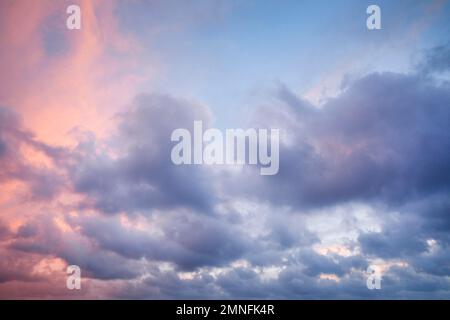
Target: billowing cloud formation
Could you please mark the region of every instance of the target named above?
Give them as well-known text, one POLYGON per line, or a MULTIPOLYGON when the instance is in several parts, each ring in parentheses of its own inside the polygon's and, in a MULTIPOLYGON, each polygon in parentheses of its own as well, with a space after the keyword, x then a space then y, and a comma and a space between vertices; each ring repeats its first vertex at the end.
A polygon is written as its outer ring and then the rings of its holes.
MULTIPOLYGON (((208 166, 176 166, 170 161, 171 133, 176 128, 192 128, 194 120, 203 120, 206 126, 213 126, 213 115, 207 107, 197 102, 165 94, 140 94, 115 117, 115 132, 106 135, 75 129, 76 146, 55 147, 26 129, 17 112, 5 107, 0 108, 0 183, 6 197, 1 196, 0 245, 0 297, 220 298, 450 298, 449 266, 450 190, 450 86, 439 77, 448 70, 449 52, 445 45, 431 51, 417 69, 409 73, 370 73, 346 84, 338 95, 318 107, 307 102, 283 85, 278 88, 274 103, 259 109, 250 126, 281 128, 280 173, 274 176, 260 176, 254 167, 232 168, 208 166), (82 270, 84 292, 70 293, 64 289, 65 266, 76 263, 82 270), (383 275, 382 291, 366 289, 366 268, 375 265, 383 275)), ((89 44, 74 43, 76 55, 68 57, 53 47, 44 47, 44 56, 62 54, 61 61, 72 61, 73 74, 80 80, 111 45, 117 50, 131 47, 111 29, 105 44, 97 33, 88 34, 89 44)), ((73 93, 84 97, 97 111, 106 108, 88 85, 73 93)), ((2 87, 1 98, 19 110, 28 110, 32 106, 2 87)), ((62 100, 50 93, 60 77, 46 76, 54 84, 44 89, 39 101, 45 106, 46 97, 52 96, 49 110, 62 100)), ((7 71, 14 82, 21 83, 23 74, 2 62, 0 68, 7 71)), ((32 11, 29 32, 41 24, 42 13, 32 11)), ((95 23, 95 6, 88 6, 88 22, 95 23)), ((25 62, 35 66, 42 56, 30 56, 25 62)), ((94 68, 103 78, 110 73, 94 68)), ((75 83, 67 79, 61 83, 70 86, 75 83)), ((110 6, 105 15, 113 20, 110 6)))
POLYGON ((76 191, 91 195, 96 207, 104 212, 115 213, 122 211, 130 212, 155 208, 189 207, 203 211, 211 210, 214 195, 210 189, 208 179, 203 175, 201 167, 175 167, 170 160, 171 145, 167 137, 171 136, 172 131, 177 128, 192 128, 194 120, 202 120, 208 123, 209 117, 208 111, 203 107, 184 100, 178 100, 168 96, 158 95, 138 96, 130 112, 120 115, 119 131, 112 145, 114 157, 99 153, 90 153, 85 144, 81 145, 80 151, 80 159, 74 163, 71 171, 76 191))
POLYGON ((383 73, 368 75, 354 82, 339 96, 330 100, 318 109, 297 98, 285 88, 280 89, 279 96, 284 104, 278 109, 268 108, 259 116, 271 125, 285 128, 286 140, 280 152, 280 174, 266 182, 255 179, 246 192, 259 196, 263 193, 275 202, 304 207, 329 205, 347 201, 380 201, 392 204, 398 204, 439 193, 447 193, 450 189, 450 140, 448 134, 450 114, 450 93, 447 86, 436 86, 433 81, 425 79, 422 74, 406 74, 383 73))

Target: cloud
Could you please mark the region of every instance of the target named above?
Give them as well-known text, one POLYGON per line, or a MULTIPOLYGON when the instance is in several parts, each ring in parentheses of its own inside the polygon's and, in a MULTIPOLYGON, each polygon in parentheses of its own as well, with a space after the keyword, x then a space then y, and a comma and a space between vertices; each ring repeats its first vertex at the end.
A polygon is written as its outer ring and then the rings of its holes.
POLYGON ((449 88, 419 74, 376 73, 367 75, 349 84, 342 94, 330 100, 319 109, 309 104, 282 86, 278 93, 280 104, 265 108, 256 121, 270 127, 280 126, 284 131, 280 160, 280 173, 273 177, 261 177, 248 167, 237 173, 222 171, 217 175, 208 169, 175 167, 167 160, 171 145, 166 141, 174 128, 191 127, 194 119, 210 121, 207 109, 191 102, 166 95, 144 95, 136 99, 131 109, 119 117, 118 131, 108 143, 113 155, 97 147, 78 150, 79 156, 70 170, 75 191, 88 196, 96 209, 106 214, 105 218, 79 222, 83 235, 98 245, 98 250, 115 253, 125 259, 168 262, 176 266, 173 271, 155 271, 151 285, 145 281, 130 290, 130 295, 148 295, 152 297, 189 297, 193 288, 212 289, 214 297, 263 297, 262 292, 271 292, 272 297, 307 298, 346 298, 350 297, 377 298, 376 294, 365 289, 365 268, 376 260, 395 264, 385 271, 385 291, 377 297, 415 297, 420 292, 439 290, 444 297, 448 292, 448 283, 436 287, 436 277, 445 276, 449 271, 440 265, 448 256, 448 239, 444 228, 447 224, 445 195, 449 192, 450 139, 448 135, 450 95, 449 88), (359 202, 377 206, 383 222, 378 232, 360 230, 352 245, 361 252, 347 257, 335 254, 320 254, 309 247, 320 240, 306 228, 293 229, 305 236, 298 236, 291 232, 287 215, 279 216, 284 222, 275 223, 273 216, 284 205, 292 210, 312 212, 346 204, 350 202, 359 202), (221 198, 268 204, 275 211, 268 214, 261 233, 246 237, 240 232, 244 208, 237 208, 238 219, 234 221, 218 217, 221 198), (124 212, 131 217, 141 213, 158 221, 151 224, 155 231, 151 233, 128 230, 116 221, 108 221, 108 214, 124 212), (270 280, 264 279, 263 273, 268 267, 277 270, 270 280), (193 272, 189 279, 183 279, 178 272, 193 272), (212 268, 220 268, 219 276, 211 278, 212 268), (240 260, 246 261, 246 266, 233 266, 240 260), (434 249, 430 247, 430 238, 438 244, 434 249), (403 267, 395 267, 396 260, 403 263, 403 267), (411 281, 404 289, 399 283, 411 281), (415 283, 411 278, 414 273, 418 278, 415 283))
POLYGON ((244 172, 243 178, 233 186, 237 196, 265 199, 280 205, 289 205, 301 208, 320 207, 353 201, 380 202, 391 205, 400 205, 413 200, 440 193, 445 194, 450 191, 450 139, 448 132, 450 121, 450 88, 418 74, 373 73, 354 81, 341 95, 330 99, 319 109, 309 105, 282 86, 279 92, 280 104, 258 110, 256 125, 282 128, 284 134, 280 148, 280 173, 270 179, 254 177, 251 169, 244 172))
POLYGON ((450 71, 450 43, 434 47, 433 49, 427 51, 423 60, 418 67, 422 72, 427 73, 441 73, 445 72, 450 71))
POLYGON ((59 228, 54 219, 49 215, 41 214, 38 219, 30 220, 24 225, 19 230, 13 241, 7 247, 19 252, 42 254, 41 255, 61 258, 69 265, 78 265, 83 271, 83 276, 98 279, 128 279, 133 278, 139 275, 139 264, 123 258, 112 252, 98 250, 93 242, 77 233, 64 231, 59 228))
POLYGON ((155 222, 151 223, 149 229, 154 231, 139 230, 133 227, 125 227, 116 219, 107 218, 83 219, 79 222, 82 234, 91 239, 99 246, 99 250, 106 250, 120 255, 126 258, 138 260, 144 258, 150 261, 168 262, 173 264, 180 270, 194 270, 200 267, 209 266, 221 266, 239 258, 250 248, 249 240, 237 230, 219 219, 187 212, 170 213, 166 212, 163 216, 159 216, 155 222))
POLYGON ((11 236, 12 233, 8 225, 7 226, 1 218, 0 220, 0 241, 7 239, 11 236))
POLYGON ((367 268, 367 262, 364 258, 356 256, 347 257, 343 257, 338 255, 333 256, 331 255, 323 255, 319 254, 312 250, 302 250, 296 258, 300 263, 305 265, 305 270, 304 268, 303 273, 309 276, 315 277, 321 274, 333 274, 339 277, 343 276, 353 268, 364 270, 367 268))
POLYGON ((54 170, 54 164, 62 160, 64 156, 64 149, 50 146, 35 139, 32 133, 26 130, 23 126, 22 121, 18 114, 9 108, 4 107, 0 107, 0 183, 6 183, 12 181, 19 181, 24 183, 28 193, 24 196, 37 200, 48 200, 53 198, 60 192, 64 185, 63 176, 54 170), (42 157, 46 159, 48 163, 41 161, 42 157))
POLYGON ((196 166, 175 166, 170 159, 170 152, 172 145, 170 138, 172 131, 177 128, 192 128, 194 120, 202 120, 206 123, 210 122, 208 110, 203 106, 184 100, 180 100, 167 95, 142 95, 135 100, 131 110, 120 115, 118 132, 111 145, 115 157, 104 152, 90 154, 83 150, 79 150, 80 156, 70 169, 72 179, 75 191, 88 195, 93 202, 95 207, 106 213, 116 213, 122 211, 130 213, 135 211, 149 212, 153 209, 190 208, 207 213, 211 212, 215 197, 208 178, 204 173, 206 169, 196 166))
POLYGON ((448 235, 449 207, 448 196, 439 196, 437 197, 427 198, 419 202, 414 202, 402 208, 399 215, 394 218, 386 218, 384 223, 385 225, 380 232, 365 233, 361 233, 358 239, 359 244, 363 253, 367 256, 389 259, 401 259, 420 273, 438 276, 448 276, 450 271, 445 262, 448 259, 450 239, 448 235))
POLYGON ((402 222, 395 226, 396 227, 389 226, 380 233, 372 233, 362 234, 359 238, 359 243, 364 253, 368 255, 372 255, 376 257, 384 258, 407 257, 425 252, 427 249, 426 239, 423 239, 421 234, 417 234, 417 227, 412 224, 409 224, 402 221, 402 222))
POLYGON ((0 89, 0 104, 10 106, 23 115, 25 123, 43 142, 69 145, 74 142, 65 134, 75 126, 85 126, 101 135, 108 128, 111 116, 118 111, 134 95, 139 83, 153 74, 149 69, 135 67, 138 60, 138 46, 131 35, 124 35, 115 13, 117 9, 117 0, 108 0, 97 3, 88 0, 60 1, 43 0, 31 3, 25 0, 0 3, 0 71, 2 82, 0 89), (66 28, 66 7, 72 4, 78 4, 82 9, 82 30, 71 31, 66 28))
POLYGON ((6 288, 14 281, 27 282, 36 279, 32 276, 35 265, 49 259, 79 265, 92 286, 103 284, 102 294, 109 297, 132 298, 289 298, 297 299, 336 298, 446 298, 450 296, 449 270, 446 264, 449 254, 450 135, 450 87, 417 70, 410 73, 371 73, 346 84, 344 91, 319 108, 307 102, 283 85, 278 88, 275 103, 260 109, 251 126, 283 128, 279 175, 261 177, 255 168, 248 166, 238 170, 197 166, 175 166, 170 160, 170 133, 177 128, 192 128, 194 120, 203 120, 208 126, 212 125, 212 116, 208 108, 196 102, 166 94, 142 94, 115 118, 117 129, 107 137, 98 137, 95 133, 78 131, 78 145, 73 148, 55 148, 37 138, 24 128, 19 117, 9 109, 0 108, 0 177, 2 181, 18 180, 27 186, 33 204, 44 198, 59 200, 36 208, 20 222, 0 224, 1 255, 6 261, 14 261, 15 271, 6 263, 0 264, 0 296, 7 296, 6 288), (383 270, 382 291, 367 290, 365 269, 373 263, 383 270), (31 157, 23 150, 28 148, 49 160, 51 165, 43 166, 39 157, 31 157), (321 219, 310 219, 317 214, 321 219))

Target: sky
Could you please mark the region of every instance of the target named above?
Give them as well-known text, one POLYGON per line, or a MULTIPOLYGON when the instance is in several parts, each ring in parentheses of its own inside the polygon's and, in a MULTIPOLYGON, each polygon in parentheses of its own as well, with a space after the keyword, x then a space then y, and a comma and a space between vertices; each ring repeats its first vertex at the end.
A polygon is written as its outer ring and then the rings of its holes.
POLYGON ((0 9, 0 299, 450 299, 450 0, 355 1, 164 0, 36 0, 1 0, 0 9), (258 166, 174 165, 170 159, 172 130, 191 127, 196 120, 221 130, 232 128, 276 128, 280 130, 279 172, 272 176, 261 176, 258 166), (74 3, 81 8, 81 30, 68 30, 66 8, 74 3), (366 8, 373 3, 381 8, 381 30, 368 30, 366 8), (78 265, 81 271, 81 290, 67 288, 67 266, 78 265), (369 265, 381 276, 381 289, 369 290, 367 283, 369 265))

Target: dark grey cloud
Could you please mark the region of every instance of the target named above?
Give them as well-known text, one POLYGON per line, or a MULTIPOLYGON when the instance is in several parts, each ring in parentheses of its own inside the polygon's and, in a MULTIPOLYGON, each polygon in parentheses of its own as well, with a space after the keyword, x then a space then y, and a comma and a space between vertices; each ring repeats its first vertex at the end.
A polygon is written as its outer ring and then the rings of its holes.
POLYGON ((273 245, 275 250, 279 251, 293 247, 301 245, 302 246, 309 246, 319 242, 319 238, 315 234, 311 232, 305 227, 301 227, 301 228, 287 224, 285 221, 280 221, 280 218, 273 217, 269 219, 267 228, 270 230, 269 234, 262 239, 269 242, 273 245))
POLYGON ((200 273, 192 279, 181 279, 175 271, 163 271, 158 268, 154 267, 147 269, 148 277, 137 283, 126 283, 119 291, 114 294, 113 298, 128 299, 219 299, 225 296, 220 287, 212 276, 206 273, 200 273))
POLYGON ((295 257, 295 261, 305 266, 303 273, 309 276, 315 277, 321 274, 333 274, 342 277, 353 268, 362 271, 366 270, 368 265, 367 261, 363 257, 357 256, 344 257, 337 255, 322 255, 312 250, 303 250, 295 257))
POLYGON ((447 196, 439 196, 425 199, 419 202, 415 202, 402 208, 400 216, 393 220, 386 219, 384 228, 379 232, 373 233, 361 233, 358 239, 358 242, 364 255, 388 259, 401 259, 406 262, 418 272, 438 276, 449 276, 450 270, 448 260, 450 252, 449 224, 450 212, 450 203, 447 196))
POLYGON ((91 219, 82 219, 79 223, 82 233, 94 241, 101 249, 113 252, 130 259, 139 259, 144 258, 150 261, 172 262, 180 270, 193 270, 199 267, 210 266, 222 266, 243 256, 249 249, 253 249, 247 237, 238 230, 216 218, 185 212, 172 214, 168 212, 154 227, 156 232, 152 233, 133 229, 128 230, 117 220, 101 218, 91 219))
POLYGON ((446 194, 442 194, 442 195, 434 197, 413 205, 410 211, 416 212, 416 214, 421 221, 421 233, 422 233, 429 238, 434 238, 443 244, 450 245, 450 197, 446 194))
POLYGON ((387 299, 446 299, 450 297, 449 283, 447 279, 422 273, 417 273, 414 269, 393 267, 382 277, 382 290, 368 290, 366 286, 366 274, 362 272, 348 272, 337 281, 315 277, 305 274, 301 266, 291 265, 281 271, 277 278, 264 279, 259 272, 251 268, 239 267, 228 270, 214 277, 203 271, 188 279, 183 279, 173 271, 162 271, 156 268, 149 270, 149 276, 141 282, 127 284, 116 294, 118 298, 157 299, 257 299, 387 299))
POLYGON ((408 268, 392 267, 389 273, 383 277, 383 281, 386 291, 383 296, 390 299, 450 299, 449 281, 445 278, 419 272, 412 268, 408 268))
POLYGON ((276 106, 260 109, 257 121, 258 126, 278 127, 283 130, 285 139, 280 148, 280 170, 278 175, 271 177, 259 177, 249 168, 234 185, 234 178, 224 177, 224 185, 231 183, 236 196, 268 199, 278 205, 289 205, 302 208, 320 207, 353 201, 379 202, 391 205, 401 205, 414 199, 450 191, 450 138, 448 131, 450 124, 450 88, 416 74, 377 73, 368 75, 354 82, 340 95, 327 101, 320 109, 314 109, 292 93, 287 93, 283 86, 279 93, 281 103, 276 106))
POLYGON ((408 221, 408 218, 404 218, 397 222, 390 223, 383 228, 382 232, 376 233, 364 233, 360 235, 358 241, 364 253, 370 256, 385 258, 407 258, 411 256, 419 254, 427 250, 427 239, 423 232, 421 232, 421 226, 418 220, 408 221))
POLYGON ((436 248, 429 251, 431 252, 425 252, 421 254, 411 258, 408 260, 415 269, 420 272, 437 276, 441 276, 446 277, 450 276, 450 251, 448 247, 449 246, 441 247, 440 246, 436 248))
POLYGON ((84 143, 80 145, 78 158, 70 168, 71 176, 75 191, 88 195, 93 202, 95 207, 106 213, 116 213, 121 211, 132 212, 142 212, 157 208, 164 209, 188 207, 205 213, 211 212, 215 197, 208 177, 203 173, 205 169, 198 166, 176 166, 171 162, 170 153, 173 144, 170 140, 173 129, 184 128, 192 129, 194 120, 203 120, 206 124, 210 121, 208 111, 202 106, 186 100, 177 99, 167 95, 143 95, 136 98, 129 112, 124 113, 119 116, 119 130, 110 143, 117 157, 113 157, 105 153, 88 154, 92 150, 85 150, 92 145, 84 143))

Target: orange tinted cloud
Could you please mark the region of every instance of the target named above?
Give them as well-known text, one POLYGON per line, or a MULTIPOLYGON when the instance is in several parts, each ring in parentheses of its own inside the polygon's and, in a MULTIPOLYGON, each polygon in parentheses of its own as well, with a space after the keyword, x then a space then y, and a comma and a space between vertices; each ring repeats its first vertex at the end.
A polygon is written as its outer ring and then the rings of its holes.
POLYGON ((81 126, 102 136, 110 125, 112 115, 130 100, 137 85, 146 75, 140 75, 137 71, 137 59, 138 47, 131 37, 122 35, 115 15, 116 3, 112 0, 97 2, 86 0, 78 1, 82 15, 82 30, 69 30, 65 27, 67 2, 18 0, 7 4, 2 3, 1 26, 0 34, 1 48, 0 72, 3 86, 0 90, 0 103, 18 111, 24 119, 26 126, 36 133, 38 138, 49 143, 71 143, 66 134, 74 127, 81 126), (60 46, 59 50, 52 52, 51 46, 60 46))
MULTIPOLYGON (((53 209, 56 221, 60 222, 59 215, 65 216, 64 210, 54 209, 62 203, 71 203, 71 193, 62 185, 56 197, 38 201, 29 197, 36 177, 46 179, 44 174, 47 169, 56 175, 47 183, 50 187, 56 184, 53 178, 64 179, 57 167, 38 144, 70 145, 73 141, 67 134, 73 127, 81 127, 102 137, 112 125, 111 117, 130 101, 138 84, 150 74, 140 74, 139 68, 144 69, 138 58, 139 48, 133 38, 122 33, 116 15, 116 1, 110 0, 101 1, 79 0, 64 1, 44 0, 34 1, 24 0, 0 1, 0 101, 0 105, 14 110, 24 121, 11 116, 14 123, 7 119, 2 123, 10 126, 0 128, 0 147, 6 144, 7 152, 1 160, 0 181, 0 212, 3 225, 12 232, 0 241, 0 255, 3 261, 10 260, 21 265, 13 269, 8 263, 0 264, 0 277, 27 281, 33 268, 49 257, 38 255, 20 254, 5 249, 12 239, 8 238, 29 220, 53 209), (66 7, 74 3, 80 4, 82 15, 82 29, 70 31, 66 27, 66 7)), ((14 281, 0 284, 0 296, 22 295, 26 287, 26 295, 33 296, 33 290, 39 293, 55 288, 68 294, 60 284, 64 283, 65 271, 51 269, 51 276, 39 273, 39 281, 20 283, 14 281)), ((58 223, 59 228, 64 229, 64 224, 58 223)))

